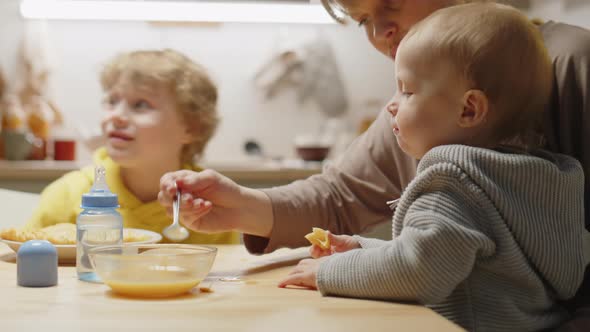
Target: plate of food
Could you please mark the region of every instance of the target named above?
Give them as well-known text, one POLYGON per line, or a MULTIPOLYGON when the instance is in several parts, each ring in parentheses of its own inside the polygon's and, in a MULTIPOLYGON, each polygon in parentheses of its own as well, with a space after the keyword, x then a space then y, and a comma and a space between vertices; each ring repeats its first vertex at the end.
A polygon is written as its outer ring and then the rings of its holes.
MULTIPOLYGON (((0 231, 0 240, 5 243, 16 252, 24 242, 31 240, 46 240, 52 243, 56 247, 58 254, 58 259, 60 263, 75 263, 76 259, 76 225, 69 223, 61 223, 36 230, 27 230, 19 228, 10 228, 0 231)), ((147 244, 156 243, 162 240, 162 236, 158 233, 142 229, 126 228, 123 231, 124 243, 147 244)))

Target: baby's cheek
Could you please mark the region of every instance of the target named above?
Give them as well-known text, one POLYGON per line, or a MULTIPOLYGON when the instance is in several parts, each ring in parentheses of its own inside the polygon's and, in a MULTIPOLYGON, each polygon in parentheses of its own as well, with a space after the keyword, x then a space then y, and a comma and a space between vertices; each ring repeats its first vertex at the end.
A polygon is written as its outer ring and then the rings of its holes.
POLYGON ((419 117, 415 115, 415 112, 409 112, 405 111, 407 112, 399 112, 397 115, 397 121, 405 127, 413 127, 420 126, 424 123, 423 122, 419 117))
POLYGON ((157 130, 157 129, 165 126, 165 120, 160 117, 153 114, 145 113, 143 114, 134 114, 133 118, 133 122, 139 127, 144 128, 147 130, 157 130))
POLYGON ((160 151, 163 149, 169 151, 176 144, 171 142, 171 137, 174 133, 164 131, 160 130, 146 130, 141 132, 142 140, 148 148, 152 151, 160 151))

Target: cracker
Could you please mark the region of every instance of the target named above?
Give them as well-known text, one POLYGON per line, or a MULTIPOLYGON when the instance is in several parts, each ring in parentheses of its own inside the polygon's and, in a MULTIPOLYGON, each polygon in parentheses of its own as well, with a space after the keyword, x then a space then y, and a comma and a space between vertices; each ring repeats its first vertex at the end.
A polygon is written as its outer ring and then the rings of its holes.
POLYGON ((330 242, 328 237, 326 231, 320 228, 318 228, 314 227, 313 229, 312 227, 312 233, 305 235, 305 237, 311 244, 316 245, 325 250, 330 249, 330 242))
MULTIPOLYGON (((35 230, 14 228, 8 228, 0 231, 0 238, 7 240, 19 242, 25 242, 31 240, 46 240, 56 245, 72 245, 76 243, 76 225, 71 223, 60 223, 35 230)), ((136 242, 148 240, 150 237, 146 234, 134 230, 124 229, 123 234, 124 242, 136 242)))

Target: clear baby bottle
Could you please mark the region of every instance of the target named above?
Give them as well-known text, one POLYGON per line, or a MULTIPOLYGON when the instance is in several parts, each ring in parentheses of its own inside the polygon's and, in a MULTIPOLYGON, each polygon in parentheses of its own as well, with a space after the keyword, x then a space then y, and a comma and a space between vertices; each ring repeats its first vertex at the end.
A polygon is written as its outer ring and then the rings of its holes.
POLYGON ((77 255, 76 264, 78 279, 90 282, 101 282, 94 270, 91 264, 88 253, 90 249, 100 246, 122 244, 123 240, 123 223, 121 215, 115 209, 119 207, 117 195, 111 192, 108 187, 106 181, 106 170, 101 166, 95 167, 94 184, 88 193, 82 195, 82 202, 81 207, 83 210, 77 218, 77 255))

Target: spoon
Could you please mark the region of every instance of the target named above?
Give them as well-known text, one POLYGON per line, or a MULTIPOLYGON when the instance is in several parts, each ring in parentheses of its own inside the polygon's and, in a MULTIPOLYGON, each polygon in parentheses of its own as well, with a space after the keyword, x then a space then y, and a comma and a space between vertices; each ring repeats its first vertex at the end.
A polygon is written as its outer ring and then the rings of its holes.
POLYGON ((188 230, 179 224, 180 199, 181 195, 181 191, 175 183, 176 190, 176 194, 173 201, 173 222, 170 226, 166 227, 163 231, 163 235, 168 239, 174 242, 180 242, 188 238, 189 234, 188 230))

